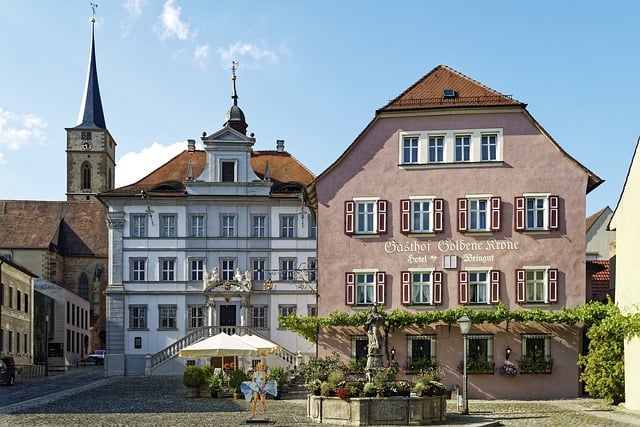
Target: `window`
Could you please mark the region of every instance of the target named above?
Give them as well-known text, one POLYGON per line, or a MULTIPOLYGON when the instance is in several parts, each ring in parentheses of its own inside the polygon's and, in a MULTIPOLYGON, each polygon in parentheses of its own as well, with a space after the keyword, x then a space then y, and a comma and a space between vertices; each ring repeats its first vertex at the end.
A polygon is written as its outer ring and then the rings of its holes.
POLYGON ((525 374, 530 373, 551 373, 552 365, 552 360, 550 356, 550 336, 546 334, 523 334, 521 337, 522 347, 521 351, 522 356, 519 362, 521 373, 525 374))
POLYGON ((142 238, 147 236, 148 231, 147 226, 147 214, 131 214, 130 217, 130 233, 132 237, 142 238))
POLYGON ((192 329, 197 328, 204 326, 205 312, 206 306, 201 304, 197 305, 187 305, 188 320, 187 318, 188 324, 188 328, 192 329))
POLYGON ((349 235, 355 234, 362 235, 383 234, 387 232, 387 206, 388 202, 386 200, 370 199, 354 199, 354 201, 345 201, 345 233, 349 235))
POLYGON ((295 215, 282 215, 280 218, 280 238, 291 238, 295 237, 295 215))
POLYGON ((307 304, 307 316, 310 317, 317 317, 318 315, 318 310, 317 305, 313 304, 309 304, 308 306, 307 304))
POLYGON ((308 237, 311 238, 316 238, 317 236, 317 222, 316 218, 312 215, 309 215, 309 226, 308 237))
POLYGON ((88 278, 86 274, 82 273, 79 279, 78 290, 78 294, 79 296, 87 301, 91 301, 90 296, 88 278))
POLYGON ((438 271, 401 271, 402 293, 402 303, 406 305, 415 304, 442 304, 442 272, 438 271))
POLYGON ((176 237, 176 215, 170 214, 161 214, 160 217, 160 237, 176 237))
POLYGON ((444 160, 444 137, 440 136, 434 136, 428 138, 428 163, 442 163, 444 160))
POLYGON ((416 336, 407 336, 408 344, 408 351, 407 370, 412 371, 418 371, 427 369, 434 366, 436 362, 436 337, 428 335, 420 335, 416 336))
POLYGON ((296 258, 280 258, 280 280, 285 281, 292 281, 295 279, 296 267, 296 258))
POLYGON ((265 281, 266 260, 263 258, 255 258, 251 260, 253 273, 253 281, 265 281))
POLYGON ((402 154, 402 163, 407 164, 418 163, 418 148, 419 146, 418 141, 418 137, 403 137, 402 154))
POLYGON ((13 287, 9 286, 9 298, 8 296, 9 302, 9 308, 13 308, 13 291, 13 287))
POLYGON ((142 258, 135 258, 131 260, 131 281, 146 281, 146 259, 142 258))
POLYGON ((256 215, 252 217, 252 237, 266 237, 266 216, 262 215, 256 215))
POLYGON ((190 280, 195 281, 202 281, 204 278, 204 259, 199 258, 195 259, 190 259, 190 280))
POLYGON ((236 232, 235 228, 236 226, 235 215, 222 215, 222 237, 236 237, 236 232))
POLYGON ((163 304, 158 305, 159 321, 159 329, 176 329, 176 325, 177 305, 163 304))
POLYGON ((352 336, 351 345, 352 343, 352 358, 355 360, 363 359, 367 359, 368 355, 368 339, 366 335, 358 335, 356 336, 352 336))
POLYGON ((81 172, 82 174, 81 184, 81 188, 84 190, 90 190, 91 188, 91 166, 88 162, 84 162, 86 163, 83 163, 81 172))
MULTIPOLYGON (((19 354, 20 352, 20 341, 21 335, 20 337, 20 332, 16 332, 16 353, 19 354)), ((26 348, 25 349, 26 351, 26 348)))
POLYGON ((251 307, 251 316, 252 327, 256 329, 268 329, 268 305, 255 305, 251 307))
POLYGON ((221 166, 221 182, 236 182, 235 175, 235 161, 222 161, 221 166))
POLYGON ((20 290, 18 288, 16 291, 16 310, 20 311, 21 309, 21 302, 22 295, 20 290))
POLYGON ((307 263, 305 275, 306 280, 311 281, 316 281, 317 279, 317 259, 315 258, 309 258, 307 263))
POLYGON ((24 311, 25 313, 29 313, 29 296, 26 292, 24 295, 24 311))
POLYGON ((205 237, 205 216, 200 214, 195 215, 191 215, 190 228, 190 237, 205 237))
POLYGON ((459 291, 459 304, 495 304, 499 302, 500 277, 500 270, 470 270, 468 271, 458 271, 459 291))
POLYGON ((231 258, 230 258, 221 259, 222 268, 221 271, 221 278, 223 281, 226 280, 233 280, 234 274, 234 270, 235 260, 231 258))
POLYGON ((497 134, 483 134, 481 137, 481 161, 495 161, 498 159, 497 146, 497 141, 498 137, 497 134))
POLYGON ((346 273, 346 305, 370 305, 374 303, 379 304, 384 304, 385 298, 386 272, 362 271, 350 272, 346 273))
POLYGON ((516 231, 542 231, 555 230, 559 228, 559 196, 539 194, 533 194, 515 198, 514 206, 515 226, 516 231))
POLYGON ((165 281, 171 281, 175 280, 175 259, 171 258, 165 259, 160 259, 160 270, 161 268, 160 280, 165 281))
POLYGON ((471 142, 471 138, 468 134, 463 136, 455 136, 455 162, 469 162, 471 158, 470 156, 471 142))
POLYGON ((444 223, 443 218, 444 203, 443 199, 428 197, 416 197, 414 198, 401 200, 401 230, 404 234, 417 233, 430 233, 443 231, 444 223))
POLYGON ((558 270, 553 268, 543 267, 526 267, 523 269, 516 270, 517 300, 520 303, 552 303, 557 302, 558 284, 558 270))
MULTIPOLYGON (((278 307, 279 316, 285 317, 291 314, 296 314, 297 310, 297 305, 293 304, 279 304, 278 307)), ((279 330, 282 327, 278 326, 279 330)))
POLYGON ((491 374, 494 372, 493 351, 493 335, 468 335, 467 371, 470 373, 483 374, 491 374))
POLYGON ((129 329, 142 330, 147 330, 147 305, 129 305, 129 329))
POLYGON ((92 140, 92 133, 90 132, 81 132, 81 140, 85 141, 88 140, 92 140))
POLYGON ((462 232, 466 231, 473 232, 500 231, 501 225, 501 197, 486 196, 470 196, 458 199, 457 203, 458 207, 458 230, 462 232))

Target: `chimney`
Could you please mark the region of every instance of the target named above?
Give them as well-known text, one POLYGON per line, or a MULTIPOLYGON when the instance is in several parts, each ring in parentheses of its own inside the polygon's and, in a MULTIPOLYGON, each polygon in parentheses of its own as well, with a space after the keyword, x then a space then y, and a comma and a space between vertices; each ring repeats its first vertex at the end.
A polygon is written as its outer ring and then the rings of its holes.
POLYGON ((187 151, 190 152, 194 152, 195 150, 195 140, 193 139, 189 139, 187 140, 188 146, 187 151))
POLYGON ((281 153, 284 152, 284 140, 277 140, 276 142, 276 146, 277 152, 281 153))

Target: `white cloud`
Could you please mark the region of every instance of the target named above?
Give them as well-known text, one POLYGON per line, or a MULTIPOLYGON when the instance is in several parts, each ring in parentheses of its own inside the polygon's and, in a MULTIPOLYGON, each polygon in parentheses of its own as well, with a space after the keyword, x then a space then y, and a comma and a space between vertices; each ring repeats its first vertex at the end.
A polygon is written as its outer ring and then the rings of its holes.
POLYGON ((28 144, 41 143, 47 139, 43 131, 47 127, 47 123, 42 119, 32 114, 19 114, 7 111, 0 107, 0 149, 18 150, 28 144))
POLYGON ((279 58, 277 54, 273 51, 266 49, 247 43, 237 42, 226 48, 219 48, 218 51, 223 65, 228 66, 233 60, 238 60, 242 57, 249 57, 256 62, 268 62, 273 63, 277 62, 279 58))
POLYGON ((136 19, 142 15, 142 0, 125 0, 123 4, 124 9, 126 10, 130 18, 136 19))
POLYGON ((187 145, 186 141, 182 141, 166 146, 154 141, 151 146, 143 148, 140 152, 129 152, 123 155, 118 161, 116 171, 116 187, 120 187, 134 183, 143 178, 183 151, 187 149, 187 145))
POLYGON ((181 20, 181 7, 174 5, 175 0, 167 0, 163 7, 163 11, 159 18, 160 20, 161 32, 160 37, 164 39, 174 38, 174 37, 180 40, 187 40, 190 35, 190 25, 181 20))
POLYGON ((208 61, 209 44, 205 44, 203 45, 197 46, 194 52, 194 56, 197 62, 201 68, 206 68, 208 61))

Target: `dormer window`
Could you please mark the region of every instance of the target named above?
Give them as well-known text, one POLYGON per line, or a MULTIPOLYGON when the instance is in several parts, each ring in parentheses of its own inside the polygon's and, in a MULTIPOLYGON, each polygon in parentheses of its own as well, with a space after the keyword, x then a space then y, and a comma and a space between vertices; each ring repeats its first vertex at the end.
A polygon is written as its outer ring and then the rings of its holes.
POLYGON ((236 162, 232 161, 222 161, 221 166, 221 182, 236 182, 236 162))

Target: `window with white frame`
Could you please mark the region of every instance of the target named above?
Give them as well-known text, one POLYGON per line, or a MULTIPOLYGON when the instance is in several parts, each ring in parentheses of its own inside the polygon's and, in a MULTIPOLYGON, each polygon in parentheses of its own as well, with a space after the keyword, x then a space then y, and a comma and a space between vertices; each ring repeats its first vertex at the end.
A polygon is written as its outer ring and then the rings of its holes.
POLYGON ((384 272, 363 270, 361 271, 347 272, 345 276, 346 286, 346 305, 370 305, 374 303, 379 304, 385 304, 386 273, 384 272))
POLYGON ((366 359, 368 356, 368 339, 366 335, 356 335, 351 337, 352 352, 352 356, 353 360, 366 359))
POLYGON ((295 216, 293 215, 280 215, 280 238, 295 238, 295 227, 296 229, 295 216))
POLYGON ((414 196, 400 201, 401 213, 401 230, 404 234, 421 233, 431 233, 443 231, 444 223, 444 217, 443 213, 444 207, 444 203, 443 199, 425 196, 414 196))
POLYGON ((307 307, 307 316, 312 317, 317 317, 318 315, 318 308, 316 304, 308 304, 307 307))
POLYGON ((222 237, 236 237, 236 215, 222 215, 221 219, 222 223, 221 225, 222 237))
POLYGON ((498 136, 495 132, 490 134, 481 134, 481 161, 494 161, 498 160, 498 136))
POLYGON ((195 214, 190 216, 190 237, 205 237, 205 216, 201 214, 195 214))
POLYGON ((418 163, 419 159, 419 140, 417 136, 407 136, 402 139, 402 164, 413 164, 418 163))
POLYGON ((257 281, 264 281, 266 277, 266 258, 251 258, 251 262, 253 274, 252 275, 252 280, 257 281))
POLYGON ((401 167, 414 167, 422 165, 437 165, 451 163, 480 162, 498 162, 502 160, 502 129, 466 129, 464 130, 438 130, 422 131, 400 132, 399 143, 399 163, 401 167))
POLYGON ((195 281, 202 281, 204 278, 204 269, 205 271, 204 262, 204 258, 191 258, 190 261, 190 280, 195 281))
POLYGON ((224 280, 233 280, 234 275, 235 263, 235 259, 231 258, 224 258, 222 259, 221 260, 221 279, 224 280))
POLYGON ((471 373, 494 373, 493 348, 493 335, 470 335, 467 336, 468 341, 467 364, 467 371, 471 373))
POLYGON ((189 329, 193 329, 198 328, 204 326, 205 317, 206 311, 206 305, 202 304, 188 304, 187 307, 187 313, 188 317, 187 320, 189 329))
POLYGON ((444 136, 431 136, 428 140, 428 163, 440 163, 444 162, 444 136))
POLYGON ((521 341, 522 345, 521 352, 521 357, 519 364, 521 373, 551 373, 552 361, 550 350, 550 335, 546 334, 521 334, 521 341))
POLYGON ((176 228, 177 218, 175 214, 162 214, 159 216, 160 220, 160 237, 164 237, 167 238, 172 237, 176 237, 177 233, 176 228))
POLYGON ((469 162, 471 158, 471 135, 457 135, 455 138, 455 153, 454 162, 469 162))
POLYGON ((376 198, 356 198, 345 202, 345 233, 349 235, 374 235, 387 233, 387 208, 388 202, 385 200, 380 200, 376 198))
POLYGON ((471 269, 458 272, 459 292, 459 304, 495 304, 499 302, 500 296, 500 287, 501 275, 499 270, 479 269, 471 269))
POLYGON ((501 210, 502 206, 500 197, 496 197, 489 195, 471 195, 457 200, 458 214, 458 230, 462 232, 476 232, 499 231, 501 227, 501 210))
POLYGON ((316 281, 317 279, 317 259, 315 258, 308 258, 307 263, 307 271, 305 272, 306 280, 311 281, 316 281))
POLYGON ((532 266, 516 270, 517 300, 520 303, 553 303, 557 302, 558 286, 558 270, 554 268, 550 268, 546 266, 532 266))
MULTIPOLYGON (((297 311, 297 305, 293 304, 282 304, 278 305, 278 310, 279 316, 286 317, 290 315, 290 314, 294 314, 295 315, 297 311)), ((278 328, 281 329, 281 327, 279 324, 278 328)))
POLYGON ((313 215, 309 215, 309 220, 308 237, 311 238, 316 238, 317 236, 317 223, 316 219, 313 215))
POLYGON ((175 258, 161 258, 160 261, 160 281, 171 281, 175 280, 175 269, 176 263, 175 258))
POLYGON ((177 305, 171 304, 158 304, 159 324, 159 329, 176 329, 177 305))
POLYGON ((258 238, 266 237, 266 215, 254 215, 252 218, 252 237, 260 237, 258 238))
POLYGON ((514 219, 515 227, 516 231, 544 231, 555 230, 559 228, 559 197, 555 195, 543 194, 527 194, 515 198, 514 219))
POLYGON ((414 371, 418 370, 425 369, 431 366, 435 366, 436 358, 436 336, 432 335, 418 335, 414 336, 407 336, 407 366, 408 370, 414 371))
POLYGON ((292 281, 295 279, 296 267, 296 258, 280 258, 280 281, 292 281))
POLYGON ((131 268, 131 281, 146 281, 146 270, 147 258, 130 258, 131 268))
POLYGON ((436 271, 413 270, 411 271, 401 271, 402 303, 406 305, 430 305, 442 303, 442 272, 436 271))
POLYGON ((221 182, 236 182, 236 161, 221 161, 221 182))
POLYGON ((148 328, 147 324, 147 305, 142 305, 134 304, 129 306, 129 330, 145 330, 148 328))
POLYGON ((132 237, 142 238, 147 236, 148 231, 147 224, 147 214, 130 214, 130 233, 132 237))
POLYGON ((258 329, 268 329, 268 305, 252 305, 251 308, 251 324, 253 328, 258 329))

